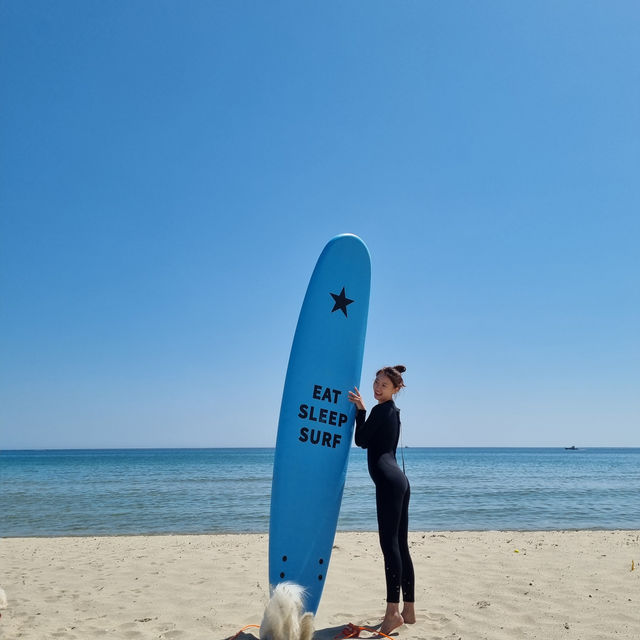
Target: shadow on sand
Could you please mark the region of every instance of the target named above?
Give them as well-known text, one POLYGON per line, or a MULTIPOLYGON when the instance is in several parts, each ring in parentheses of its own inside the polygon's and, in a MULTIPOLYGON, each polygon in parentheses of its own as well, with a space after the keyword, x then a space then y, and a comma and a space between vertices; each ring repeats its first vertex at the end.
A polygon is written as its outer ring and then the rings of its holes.
MULTIPOLYGON (((316 629, 314 633, 313 640, 338 640, 345 638, 343 630, 349 625, 345 624, 337 626, 320 629, 316 629)), ((258 630, 252 633, 243 631, 236 635, 227 637, 223 640, 259 640, 258 630)), ((378 635, 374 627, 369 627, 370 630, 364 631, 360 640, 376 640, 383 637, 378 635)), ((397 636, 397 632, 392 634, 397 636)))

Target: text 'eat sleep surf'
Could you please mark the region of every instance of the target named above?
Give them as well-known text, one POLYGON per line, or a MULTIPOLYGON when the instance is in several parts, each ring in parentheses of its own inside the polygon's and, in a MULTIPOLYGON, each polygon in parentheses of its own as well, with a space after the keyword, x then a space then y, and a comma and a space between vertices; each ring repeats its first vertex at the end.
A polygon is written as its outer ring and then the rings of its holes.
MULTIPOLYGON (((300 419, 341 427, 347 422, 348 416, 344 413, 303 403, 299 408, 298 416, 300 419)), ((300 428, 299 441, 334 448, 340 443, 343 435, 305 426, 300 428)), ((313 385, 313 399, 337 404, 341 391, 320 385, 313 385)))

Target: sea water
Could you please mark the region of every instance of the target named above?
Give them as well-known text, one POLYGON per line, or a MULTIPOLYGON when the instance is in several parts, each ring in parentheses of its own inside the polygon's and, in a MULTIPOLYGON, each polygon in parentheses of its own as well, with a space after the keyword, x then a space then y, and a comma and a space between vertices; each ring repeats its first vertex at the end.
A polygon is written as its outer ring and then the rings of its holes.
MULTIPOLYGON (((37 536, 268 532, 273 449, 239 449, 85 450, 0 451, 0 537, 37 536)), ((407 448, 397 452, 400 465, 404 462, 411 485, 410 524, 411 530, 459 530, 640 529, 640 449, 588 449, 569 451, 562 449, 449 448, 407 448)), ((338 528, 342 530, 376 530, 375 490, 367 472, 366 451, 352 449, 338 528)))

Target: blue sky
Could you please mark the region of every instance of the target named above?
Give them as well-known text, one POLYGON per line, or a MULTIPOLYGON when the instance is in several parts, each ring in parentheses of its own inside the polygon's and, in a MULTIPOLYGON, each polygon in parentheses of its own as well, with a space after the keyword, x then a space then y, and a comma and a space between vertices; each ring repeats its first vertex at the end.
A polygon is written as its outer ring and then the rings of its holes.
POLYGON ((380 365, 405 363, 407 388, 401 395, 405 444, 416 446, 640 446, 640 219, 640 5, 636 2, 239 2, 124 2, 7 0, 0 5, 0 219, 0 448, 174 446, 273 446, 290 344, 307 282, 324 244, 337 233, 356 232, 368 245, 372 258, 372 293, 362 386, 369 406, 373 373, 380 365))

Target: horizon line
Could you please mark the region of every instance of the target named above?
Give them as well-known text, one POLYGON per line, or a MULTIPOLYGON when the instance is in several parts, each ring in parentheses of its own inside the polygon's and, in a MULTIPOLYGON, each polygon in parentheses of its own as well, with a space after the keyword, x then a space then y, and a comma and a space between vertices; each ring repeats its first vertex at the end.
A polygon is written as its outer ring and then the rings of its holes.
MULTIPOLYGON (((0 449, 0 454, 7 452, 34 451, 146 451, 195 450, 222 450, 245 449, 249 450, 268 449, 275 450, 276 446, 248 445, 225 445, 223 446, 115 446, 93 447, 82 446, 64 447, 13 447, 0 449)), ((580 451, 590 449, 640 449, 640 444, 636 445, 587 445, 583 446, 543 445, 406 445, 397 449, 406 449, 555 449, 580 451)), ((360 449, 356 446, 351 446, 352 451, 360 449)))

